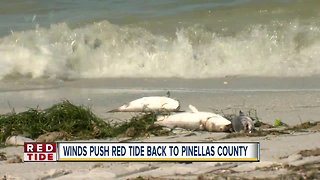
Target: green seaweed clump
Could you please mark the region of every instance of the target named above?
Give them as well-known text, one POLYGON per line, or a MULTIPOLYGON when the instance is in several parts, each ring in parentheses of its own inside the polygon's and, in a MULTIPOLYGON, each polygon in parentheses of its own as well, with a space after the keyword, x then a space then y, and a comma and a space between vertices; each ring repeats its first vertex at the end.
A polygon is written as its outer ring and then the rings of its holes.
POLYGON ((283 125, 282 121, 280 120, 282 119, 275 119, 274 122, 274 127, 278 127, 283 125))
POLYGON ((98 138, 115 137, 123 136, 128 137, 134 137, 154 135, 158 136, 163 135, 168 135, 169 131, 164 130, 163 128, 154 124, 156 117, 156 112, 143 113, 133 117, 126 122, 112 124, 103 120, 98 117, 89 109, 83 106, 76 106, 66 100, 56 104, 49 108, 44 110, 36 109, 32 108, 24 112, 18 113, 13 112, 5 115, 0 115, 0 145, 5 141, 7 137, 15 135, 22 135, 34 139, 38 138, 39 141, 52 141, 56 135, 60 141, 62 139, 69 140, 98 138))
POLYGON ((153 112, 149 112, 147 113, 138 115, 131 118, 129 122, 119 123, 115 125, 113 131, 116 136, 133 137, 137 137, 153 135, 160 136, 164 135, 168 135, 169 131, 164 130, 162 127, 155 124, 154 123, 156 120, 156 114, 153 112))
POLYGON ((65 132, 69 134, 73 139, 86 139, 91 138, 112 137, 112 129, 111 125, 105 122, 101 119, 97 117, 86 107, 73 105, 73 104, 66 100, 60 103, 56 104, 49 108, 44 110, 36 109, 32 108, 24 112, 18 113, 13 112, 5 115, 0 115, 0 142, 4 142, 7 137, 14 135, 23 135, 29 137, 33 139, 39 136, 48 132, 52 132, 56 131, 65 132))

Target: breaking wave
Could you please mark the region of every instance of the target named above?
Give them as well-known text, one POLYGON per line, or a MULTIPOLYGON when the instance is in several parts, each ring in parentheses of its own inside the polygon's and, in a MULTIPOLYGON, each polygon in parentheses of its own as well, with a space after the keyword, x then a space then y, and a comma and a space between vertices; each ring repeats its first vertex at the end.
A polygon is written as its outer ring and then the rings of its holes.
POLYGON ((0 78, 13 77, 48 78, 59 78, 63 79, 76 78, 138 77, 168 77, 191 78, 207 78, 229 76, 270 76, 279 77, 320 75, 320 27, 315 24, 302 24, 298 22, 273 22, 267 25, 253 25, 233 34, 222 34, 211 31, 204 27, 196 25, 176 30, 175 36, 169 36, 154 34, 143 28, 128 26, 122 26, 111 24, 108 20, 72 29, 66 24, 55 24, 47 28, 38 27, 32 30, 15 32, 0 39, 0 78))

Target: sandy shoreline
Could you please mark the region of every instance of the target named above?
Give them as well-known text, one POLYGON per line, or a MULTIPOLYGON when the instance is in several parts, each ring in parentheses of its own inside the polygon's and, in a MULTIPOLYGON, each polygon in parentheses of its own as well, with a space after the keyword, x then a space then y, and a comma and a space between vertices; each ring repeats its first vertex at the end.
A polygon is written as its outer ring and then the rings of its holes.
MULTIPOLYGON (((162 137, 152 137, 147 139, 143 138, 137 141, 169 141, 173 142, 192 141, 196 142, 229 141, 243 142, 246 141, 261 142, 261 158, 260 162, 253 163, 239 162, 230 163, 208 162, 195 162, 187 164, 183 163, 153 162, 94 162, 78 163, 74 162, 42 163, 8 163, 4 161, 0 161, 0 177, 4 177, 16 179, 106 179, 125 179, 143 177, 185 179, 210 179, 219 177, 248 178, 263 178, 276 179, 284 175, 295 173, 295 176, 302 175, 308 171, 295 172, 291 170, 294 167, 305 166, 311 164, 319 164, 320 160, 319 151, 317 156, 302 156, 299 152, 306 150, 314 150, 320 147, 318 141, 320 137, 319 128, 316 131, 312 130, 304 132, 297 132, 293 134, 281 135, 270 135, 263 137, 245 137, 220 140, 227 135, 223 133, 194 132, 190 134, 190 132, 186 132, 172 136, 162 137)), ((15 154, 22 156, 22 147, 8 147, 0 150, 7 153, 8 158, 15 154)))
MULTIPOLYGON (((108 81, 99 80, 95 82, 89 81, 75 81, 59 84, 37 82, 33 85, 27 84, 28 88, 20 84, 14 86, 0 92, 0 113, 10 112, 9 104, 17 111, 23 111, 30 107, 38 107, 45 108, 63 99, 67 99, 76 104, 89 105, 97 115, 106 119, 128 118, 135 114, 109 114, 105 112, 128 101, 142 96, 157 95, 163 95, 170 89, 172 97, 181 101, 183 109, 187 109, 188 104, 192 104, 204 111, 222 110, 226 113, 234 113, 241 109, 243 110, 256 109, 261 121, 272 124, 275 118, 279 118, 284 122, 290 125, 294 125, 309 121, 319 121, 320 109, 320 89, 311 77, 302 82, 300 79, 286 79, 281 82, 290 82, 286 85, 276 86, 282 81, 273 79, 263 79, 268 86, 264 86, 260 79, 238 79, 239 81, 222 78, 211 81, 186 81, 162 80, 157 82, 143 79, 130 81, 117 79, 108 81), (246 88, 250 84, 255 84, 246 88)), ((320 155, 303 157, 298 153, 304 150, 313 150, 320 147, 320 131, 316 129, 303 132, 296 132, 292 134, 270 135, 259 137, 249 137, 222 139, 228 134, 222 133, 194 132, 184 132, 173 136, 144 138, 137 141, 170 141, 174 142, 183 141, 208 141, 257 141, 261 143, 261 162, 255 163, 238 163, 196 162, 188 164, 178 163, 163 163, 159 162, 145 163, 132 162, 72 163, 9 163, 0 160, 0 178, 6 177, 16 179, 101 179, 122 179, 135 178, 140 176, 147 177, 186 179, 206 179, 231 177, 252 178, 282 178, 286 175, 294 173, 302 175, 307 170, 296 171, 291 168, 311 164, 319 165, 320 155)), ((22 147, 7 147, 0 150, 7 153, 8 157, 15 155, 22 156, 22 147)), ((111 141, 118 141, 118 138, 111 141)))
MULTIPOLYGON (((17 1, 2 0, 0 6, 0 180, 15 179, 42 179, 83 179, 158 180, 171 179, 275 179, 320 179, 320 0, 224 0, 209 1, 201 0, 125 1, 79 0, 37 0, 17 1), (261 155, 259 162, 75 162, 23 162, 23 146, 9 146, 23 143, 21 136, 29 141, 44 142, 77 140, 111 142, 117 145, 121 142, 173 142, 259 142, 260 151, 253 151, 261 155), (170 106, 174 113, 185 111, 190 112, 173 116, 174 121, 165 116, 167 112, 161 112, 161 118, 157 112, 109 112, 133 100, 148 96, 168 96, 176 100, 172 106, 166 101, 153 100, 158 107, 170 106), (177 128, 171 131, 159 126, 167 124, 172 128, 180 122, 200 131, 190 131, 177 128), (235 117, 240 114, 250 116, 255 122, 243 116, 235 117), (238 132, 239 126, 249 132, 238 132), (163 121, 155 123, 156 118, 163 121), (212 112, 223 116, 214 116, 212 112)), ((219 155, 219 148, 234 153, 232 158, 243 160, 241 154, 250 154, 250 145, 208 147, 206 153, 199 145, 183 146, 188 157, 190 150, 197 158, 204 156, 214 159, 212 154, 219 155)), ((71 146, 59 149, 80 156, 79 148, 84 153, 83 148, 71 146)), ((142 109, 152 109, 153 103, 145 102, 140 104, 142 109)), ((88 145, 90 155, 106 147, 94 148, 88 145)), ((122 109, 138 110, 134 102, 122 109)))
MULTIPOLYGON (((26 79, 20 79, 15 81, 9 80, 0 81, 0 113, 5 113, 9 112, 14 108, 17 112, 26 110, 31 107, 35 107, 46 108, 64 99, 67 99, 76 104, 80 104, 91 107, 94 112, 101 117, 108 118, 118 118, 119 114, 113 115, 105 112, 126 102, 143 96, 160 95, 165 95, 167 91, 171 91, 171 97, 181 101, 182 109, 187 109, 189 104, 195 105, 198 109, 207 111, 222 110, 225 112, 252 109, 257 110, 259 116, 264 122, 273 123, 274 118, 279 118, 289 124, 296 124, 307 121, 318 121, 320 113, 320 84, 314 82, 318 82, 318 77, 275 78, 259 77, 226 77, 224 78, 200 79, 192 79, 160 78, 156 79, 150 78, 137 78, 85 79, 64 81, 58 80, 26 79)), ((129 114, 126 118, 133 114, 129 114)))

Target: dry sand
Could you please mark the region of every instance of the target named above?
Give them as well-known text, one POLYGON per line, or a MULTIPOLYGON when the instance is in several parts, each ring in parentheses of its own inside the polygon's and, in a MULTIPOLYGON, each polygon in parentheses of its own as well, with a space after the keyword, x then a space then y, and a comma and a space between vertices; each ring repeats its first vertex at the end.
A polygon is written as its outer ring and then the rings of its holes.
MULTIPOLYGON (((123 179, 136 178, 140 176, 147 178, 182 179, 210 179, 219 177, 248 178, 276 179, 287 176, 298 177, 312 177, 313 173, 315 177, 320 177, 319 171, 320 155, 320 145, 319 141, 320 137, 319 129, 315 131, 299 132, 293 134, 281 135, 270 135, 262 137, 247 137, 226 139, 222 140, 226 135, 225 133, 191 132, 183 132, 173 136, 144 138, 136 141, 169 141, 173 142, 190 141, 201 142, 224 141, 234 141, 238 142, 245 141, 261 142, 261 161, 252 163, 244 162, 227 162, 223 163, 215 162, 172 163, 166 162, 77 162, 17 163, 9 163, 6 161, 0 161, 0 174, 2 178, 13 179, 123 179), (295 168, 306 166, 311 164, 317 166, 305 170, 295 171, 295 168), (316 150, 312 153, 300 155, 299 153, 304 150, 316 150)), ((22 147, 7 147, 0 150, 6 153, 8 160, 15 155, 22 156, 23 151, 22 147)))

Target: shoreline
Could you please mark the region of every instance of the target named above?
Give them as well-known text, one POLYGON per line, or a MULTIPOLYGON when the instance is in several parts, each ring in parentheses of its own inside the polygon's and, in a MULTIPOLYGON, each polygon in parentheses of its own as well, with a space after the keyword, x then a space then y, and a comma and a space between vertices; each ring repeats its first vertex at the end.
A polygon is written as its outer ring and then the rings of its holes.
MULTIPOLYGON (((261 153, 260 162, 196 162, 185 164, 186 163, 164 162, 70 162, 44 163, 40 162, 34 163, 8 163, 0 160, 0 177, 27 179, 45 178, 52 179, 75 179, 79 178, 90 179, 104 179, 110 177, 109 179, 131 179, 139 178, 146 179, 150 178, 167 179, 201 179, 223 178, 230 177, 242 179, 252 178, 271 179, 275 179, 286 176, 299 177, 320 177, 320 175, 317 169, 320 161, 319 144, 309 142, 316 142, 320 137, 319 126, 315 131, 297 132, 293 134, 277 135, 270 135, 259 137, 243 137, 223 139, 226 135, 225 133, 191 132, 180 133, 176 135, 136 139, 136 141, 178 142, 189 141, 197 142, 202 141, 208 142, 212 141, 237 142, 259 141, 261 145, 261 153), (306 167, 304 171, 294 171, 293 168, 306 167), (302 153, 307 151, 316 153, 310 154, 302 153), (308 166, 314 164, 315 168, 308 166)), ((0 151, 12 156, 17 154, 21 156, 23 147, 7 147, 0 149, 0 151)), ((119 141, 119 139, 106 139, 105 142, 114 141, 119 141)))
POLYGON ((274 119, 279 118, 289 124, 297 124, 307 121, 315 121, 319 120, 320 114, 320 84, 315 82, 319 79, 318 75, 313 77, 297 77, 283 78, 261 77, 227 77, 221 78, 199 79, 163 78, 113 78, 91 79, 81 79, 69 81, 37 79, 21 79, 14 81, 4 80, 0 81, 0 100, 0 113, 5 113, 9 112, 14 108, 18 113, 32 107, 38 107, 45 108, 62 100, 67 99, 76 104, 90 107, 98 115, 104 118, 121 117, 117 114, 113 115, 106 113, 107 111, 134 99, 144 96, 161 96, 166 95, 167 90, 171 92, 171 97, 180 101, 182 105, 181 109, 188 109, 188 105, 191 104, 205 111, 216 111, 218 112, 231 110, 235 111, 251 109, 255 109, 262 120, 268 123, 273 123, 274 119))
MULTIPOLYGON (((0 92, 0 98, 3 99, 0 105, 0 113, 11 112, 7 102, 18 112, 23 111, 31 107, 39 107, 43 109, 64 99, 68 99, 75 104, 88 106, 100 117, 104 119, 127 119, 133 115, 132 113, 120 114, 110 114, 105 112, 140 96, 164 95, 169 89, 172 97, 181 101, 183 110, 191 103, 199 109, 205 111, 223 110, 224 114, 230 112, 234 113, 240 110, 256 109, 262 122, 272 124, 276 118, 280 118, 282 122, 293 125, 308 121, 319 121, 320 103, 320 91, 279 91, 272 92, 268 91, 213 91, 221 87, 225 87, 225 79, 216 79, 216 84, 211 84, 204 80, 200 81, 196 84, 188 80, 176 84, 176 80, 161 80, 160 84, 158 80, 129 80, 119 81, 114 79, 106 81, 100 79, 95 81, 87 80, 64 82, 56 88, 44 88, 43 83, 37 83, 41 88, 35 89, 0 92), (178 89, 180 87, 187 87, 190 91, 178 89), (209 91, 198 91, 207 87, 209 86, 209 91), (133 89, 139 85, 140 89, 133 89)), ((168 141, 175 142, 180 141, 257 141, 261 142, 261 161, 257 163, 230 163, 208 162, 196 162, 188 164, 178 163, 146 163, 142 162, 118 163, 103 162, 75 163, 10 163, 0 160, 0 177, 27 179, 45 178, 58 179, 76 179, 80 178, 89 179, 104 179, 109 176, 113 179, 126 179, 142 177, 148 178, 168 179, 172 178, 181 179, 203 179, 232 177, 242 179, 254 177, 264 179, 264 178, 275 179, 287 176, 298 175, 302 177, 314 172, 320 162, 320 155, 303 157, 299 152, 307 150, 311 151, 320 148, 320 144, 315 143, 320 137, 319 129, 303 132, 296 132, 292 134, 272 135, 257 137, 240 137, 224 139, 227 134, 223 133, 193 132, 186 132, 168 136, 137 139, 137 141, 168 141), (301 168, 306 165, 309 169, 296 171, 292 168, 301 168), (308 167, 314 163, 316 167, 308 167)), ((22 147, 8 147, 0 149, 1 152, 7 152, 9 156, 22 155, 22 147)), ((228 81, 227 85, 238 84, 240 89, 244 82, 234 80, 228 81)), ((315 79, 311 78, 307 81, 310 88, 315 79)), ((103 141, 119 141, 122 139, 104 139, 103 141)))
POLYGON ((72 79, 49 79, 37 78, 33 79, 27 78, 12 78, 2 79, 0 82, 0 92, 15 91, 32 90, 51 89, 68 87, 71 88, 87 88, 110 89, 110 88, 117 89, 135 89, 139 90, 148 89, 158 90, 173 89, 180 89, 199 90, 203 89, 214 90, 232 90, 271 91, 309 91, 307 90, 316 91, 320 91, 320 84, 314 82, 319 81, 320 75, 318 76, 296 77, 280 77, 238 76, 232 76, 212 78, 197 78, 193 79, 187 78, 174 78, 176 77, 168 78, 130 78, 126 77, 112 78, 94 78, 72 79))
MULTIPOLYGON (((256 110, 262 121, 272 124, 275 119, 279 119, 288 124, 293 125, 308 121, 319 121, 320 112, 320 91, 290 91, 262 92, 240 91, 212 91, 208 92, 200 91, 180 91, 170 90, 172 98, 179 100, 181 104, 181 110, 188 110, 188 105, 192 104, 200 110, 207 111, 213 111, 220 114, 230 112, 234 114, 240 110, 248 110, 252 109, 256 110)), ((120 114, 118 113, 111 114, 106 112, 134 99, 146 96, 163 96, 168 91, 162 90, 119 90, 84 88, 72 88, 64 87, 65 88, 20 91, 1 92, 0 95, 0 114, 11 112, 13 108, 17 112, 25 111, 29 108, 46 108, 65 99, 69 100, 73 103, 79 105, 83 105, 91 108, 94 113, 105 119, 113 118, 118 119, 124 117, 128 117, 129 113, 120 114)))

